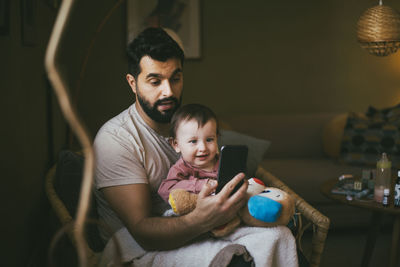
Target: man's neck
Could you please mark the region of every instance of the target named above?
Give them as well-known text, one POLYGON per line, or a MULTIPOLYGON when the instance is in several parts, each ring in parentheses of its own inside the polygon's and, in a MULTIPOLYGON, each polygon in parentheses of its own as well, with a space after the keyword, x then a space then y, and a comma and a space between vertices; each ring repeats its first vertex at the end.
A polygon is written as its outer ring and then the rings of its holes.
POLYGON ((166 137, 168 136, 168 133, 170 124, 168 123, 159 123, 151 119, 143 110, 140 105, 138 101, 136 101, 135 104, 136 108, 138 113, 147 125, 159 134, 166 137))

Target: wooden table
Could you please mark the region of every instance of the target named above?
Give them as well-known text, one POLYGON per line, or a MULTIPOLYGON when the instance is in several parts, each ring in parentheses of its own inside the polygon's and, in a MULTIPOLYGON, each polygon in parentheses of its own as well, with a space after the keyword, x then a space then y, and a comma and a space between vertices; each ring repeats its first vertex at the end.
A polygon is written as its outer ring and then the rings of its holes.
POLYGON ((331 199, 339 202, 343 204, 366 209, 371 211, 372 213, 370 226, 361 266, 368 266, 375 244, 382 220, 384 214, 389 214, 394 216, 394 222, 392 234, 392 244, 390 254, 390 267, 395 267, 399 260, 400 253, 398 250, 400 235, 400 208, 393 206, 393 196, 391 196, 389 207, 383 207, 383 205, 372 200, 358 200, 354 198, 351 201, 347 200, 345 195, 333 194, 332 195, 331 190, 338 181, 338 178, 329 180, 322 184, 321 189, 322 194, 331 199))

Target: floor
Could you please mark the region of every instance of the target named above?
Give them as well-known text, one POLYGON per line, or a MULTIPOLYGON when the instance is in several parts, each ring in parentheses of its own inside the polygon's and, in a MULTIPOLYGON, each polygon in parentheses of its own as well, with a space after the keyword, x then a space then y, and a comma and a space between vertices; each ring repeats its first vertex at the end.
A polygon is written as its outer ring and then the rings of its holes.
MULTIPOLYGON (((325 246, 325 247, 321 261, 321 267, 346 267, 361 266, 361 261, 367 236, 367 230, 363 229, 359 230, 355 229, 342 229, 342 230, 329 231, 325 246)), ((370 262, 369 267, 383 267, 388 266, 389 262, 390 249, 391 245, 391 229, 382 229, 375 245, 373 254, 370 262)), ((309 232, 304 234, 303 239, 303 250, 307 256, 310 251, 311 237, 311 233, 309 232)), ((397 265, 400 267, 400 263, 397 265)))

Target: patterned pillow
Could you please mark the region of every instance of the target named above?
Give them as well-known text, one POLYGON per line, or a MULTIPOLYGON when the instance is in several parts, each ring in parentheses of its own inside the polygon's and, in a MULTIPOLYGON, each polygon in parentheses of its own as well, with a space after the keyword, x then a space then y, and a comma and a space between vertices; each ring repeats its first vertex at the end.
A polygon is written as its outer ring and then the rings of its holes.
POLYGON ((384 151, 392 162, 392 167, 399 166, 400 160, 400 105, 393 107, 380 110, 370 107, 364 116, 364 114, 350 113, 349 114, 344 130, 341 146, 341 158, 344 162, 352 164, 360 164, 375 165, 384 151))

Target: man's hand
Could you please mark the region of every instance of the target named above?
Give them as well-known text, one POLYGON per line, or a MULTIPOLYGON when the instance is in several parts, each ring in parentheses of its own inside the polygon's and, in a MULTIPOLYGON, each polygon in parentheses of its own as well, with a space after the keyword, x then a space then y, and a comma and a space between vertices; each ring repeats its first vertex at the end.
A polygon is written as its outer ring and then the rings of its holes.
POLYGON ((150 216, 151 204, 150 190, 147 184, 137 184, 108 187, 102 189, 106 199, 138 243, 147 250, 161 250, 177 248, 204 233, 231 220, 236 215, 238 211, 246 202, 245 194, 249 183, 245 182, 234 194, 230 195, 236 185, 244 178, 244 174, 238 174, 216 195, 212 195, 216 188, 217 184, 205 184, 199 194, 196 208, 190 213, 186 215, 177 217, 154 217, 150 216))
POLYGON ((238 173, 229 183, 228 182, 218 194, 212 195, 217 186, 217 182, 212 180, 205 184, 198 196, 197 204, 195 210, 187 215, 193 223, 198 224, 202 228, 202 232, 206 232, 231 220, 236 215, 240 208, 244 206, 246 202, 246 192, 248 184, 246 179, 243 184, 232 196, 231 193, 239 182, 245 178, 244 173, 238 173))

